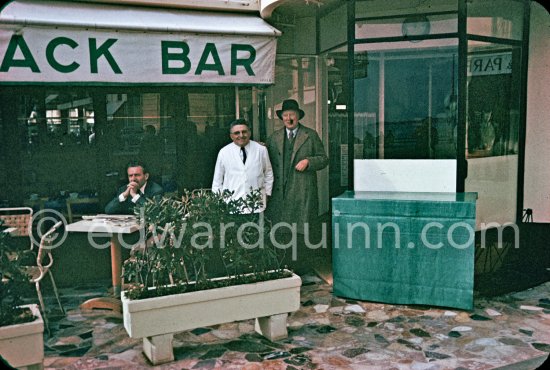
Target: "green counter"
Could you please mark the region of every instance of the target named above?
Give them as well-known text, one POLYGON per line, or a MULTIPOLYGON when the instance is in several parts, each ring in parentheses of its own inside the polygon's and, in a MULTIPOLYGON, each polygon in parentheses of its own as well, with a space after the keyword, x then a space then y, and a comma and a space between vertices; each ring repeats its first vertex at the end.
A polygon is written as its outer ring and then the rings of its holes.
POLYGON ((474 249, 477 193, 413 193, 391 192, 359 192, 347 191, 341 195, 332 199, 333 259, 334 294, 340 297, 397 304, 418 304, 473 309, 474 249))

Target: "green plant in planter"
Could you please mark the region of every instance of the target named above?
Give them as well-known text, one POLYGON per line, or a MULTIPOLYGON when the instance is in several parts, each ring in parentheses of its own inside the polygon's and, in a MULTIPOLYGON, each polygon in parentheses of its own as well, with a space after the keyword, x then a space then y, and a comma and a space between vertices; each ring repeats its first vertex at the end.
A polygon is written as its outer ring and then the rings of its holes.
POLYGON ((24 303, 22 297, 29 294, 32 289, 30 282, 30 278, 26 273, 24 267, 21 263, 21 254, 16 245, 8 234, 0 232, 0 276, 2 280, 0 284, 0 326, 5 326, 33 321, 35 318, 29 309, 19 307, 24 303))
POLYGON ((147 201, 137 214, 139 221, 144 225, 146 242, 144 247, 135 249, 130 257, 124 264, 124 281, 131 286, 127 291, 128 298, 135 299, 255 282, 290 276, 290 273, 281 267, 282 253, 270 243, 270 224, 260 215, 253 212, 261 207, 261 193, 257 189, 243 199, 231 199, 232 192, 213 193, 208 191, 193 192, 185 191, 181 198, 165 198, 147 201), (222 266, 222 273, 215 273, 214 266, 222 266), (224 279, 217 279, 221 276, 228 277, 224 279))

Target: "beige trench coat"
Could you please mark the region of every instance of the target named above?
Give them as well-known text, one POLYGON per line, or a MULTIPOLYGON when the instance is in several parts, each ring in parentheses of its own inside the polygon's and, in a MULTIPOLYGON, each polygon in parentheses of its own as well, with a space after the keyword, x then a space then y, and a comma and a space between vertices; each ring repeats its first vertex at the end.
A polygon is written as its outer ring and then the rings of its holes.
POLYGON ((316 221, 318 214, 318 204, 317 171, 325 168, 328 164, 328 159, 321 141, 318 135, 315 131, 300 124, 295 140, 293 151, 291 157, 291 169, 286 180, 283 171, 283 146, 286 134, 285 128, 276 131, 267 139, 267 146, 274 173, 274 185, 272 195, 267 207, 267 216, 274 223, 281 222, 296 223, 298 232, 303 234, 304 224, 316 221), (305 158, 309 159, 309 167, 303 172, 298 172, 294 168, 298 162, 305 158))

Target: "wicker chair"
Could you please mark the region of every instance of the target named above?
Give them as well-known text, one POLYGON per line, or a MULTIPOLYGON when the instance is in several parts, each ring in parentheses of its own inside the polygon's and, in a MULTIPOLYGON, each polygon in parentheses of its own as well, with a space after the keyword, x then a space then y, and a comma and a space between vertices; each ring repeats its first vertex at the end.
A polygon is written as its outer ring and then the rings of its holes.
POLYGON ((0 218, 3 222, 3 226, 8 228, 12 228, 15 230, 10 231, 10 235, 15 236, 28 237, 29 241, 29 245, 32 250, 32 240, 31 236, 32 224, 33 209, 29 207, 13 207, 11 208, 0 208, 0 218))

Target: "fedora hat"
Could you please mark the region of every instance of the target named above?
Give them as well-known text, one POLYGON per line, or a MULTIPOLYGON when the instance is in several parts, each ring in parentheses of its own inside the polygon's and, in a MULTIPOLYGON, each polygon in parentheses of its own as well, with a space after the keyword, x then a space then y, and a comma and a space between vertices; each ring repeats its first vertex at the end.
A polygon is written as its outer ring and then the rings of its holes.
POLYGON ((301 110, 297 101, 293 99, 288 99, 283 101, 281 109, 276 111, 277 116, 282 120, 282 114, 284 111, 291 110, 298 112, 299 112, 299 119, 301 119, 304 117, 305 113, 302 109, 301 110))

